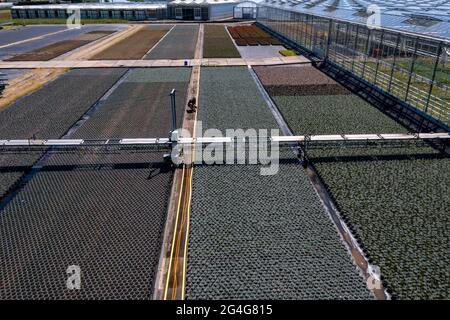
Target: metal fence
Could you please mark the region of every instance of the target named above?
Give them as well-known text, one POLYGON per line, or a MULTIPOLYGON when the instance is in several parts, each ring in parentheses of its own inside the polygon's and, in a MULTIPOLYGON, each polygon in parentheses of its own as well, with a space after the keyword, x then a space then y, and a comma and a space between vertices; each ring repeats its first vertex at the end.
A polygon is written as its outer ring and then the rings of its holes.
POLYGON ((394 96, 445 124, 450 126, 450 96, 449 92, 450 78, 450 42, 433 38, 378 28, 370 28, 365 25, 306 14, 273 7, 262 6, 258 8, 257 22, 297 44, 319 58, 335 64, 380 89, 394 96))

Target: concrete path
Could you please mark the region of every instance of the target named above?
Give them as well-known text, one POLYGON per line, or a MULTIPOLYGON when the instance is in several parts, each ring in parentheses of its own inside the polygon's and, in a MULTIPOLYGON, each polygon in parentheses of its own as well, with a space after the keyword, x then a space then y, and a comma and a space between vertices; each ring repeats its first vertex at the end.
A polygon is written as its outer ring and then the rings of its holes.
POLYGON ((288 64, 307 63, 311 61, 302 56, 295 56, 293 57, 278 57, 254 59, 233 58, 229 59, 208 59, 204 58, 200 59, 180 60, 122 60, 86 61, 77 61, 73 60, 59 61, 55 60, 49 61, 30 61, 10 62, 0 61, 0 69, 24 69, 47 68, 103 68, 126 67, 177 67, 184 66, 186 60, 188 66, 231 66, 254 65, 273 65, 288 64))

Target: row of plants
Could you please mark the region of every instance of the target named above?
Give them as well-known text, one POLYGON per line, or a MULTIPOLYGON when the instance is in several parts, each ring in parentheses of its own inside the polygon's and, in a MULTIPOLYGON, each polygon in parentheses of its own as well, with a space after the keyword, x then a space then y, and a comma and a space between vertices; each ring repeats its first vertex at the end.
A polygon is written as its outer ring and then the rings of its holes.
POLYGON ((271 36, 261 29, 254 25, 249 26, 244 26, 228 27, 228 30, 231 36, 235 41, 238 46, 244 46, 248 45, 252 46, 261 45, 281 45, 281 42, 277 39, 271 36))

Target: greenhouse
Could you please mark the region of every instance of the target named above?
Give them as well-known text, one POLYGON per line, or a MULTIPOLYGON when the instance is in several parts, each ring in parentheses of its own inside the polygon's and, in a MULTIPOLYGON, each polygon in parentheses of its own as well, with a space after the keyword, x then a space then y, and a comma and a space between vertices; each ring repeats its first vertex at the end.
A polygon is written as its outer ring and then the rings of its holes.
POLYGON ((300 50, 306 51, 313 57, 321 61, 326 61, 355 76, 374 88, 390 95, 433 120, 443 123, 448 127, 450 123, 450 102, 449 98, 450 68, 448 61, 450 42, 448 35, 450 29, 448 22, 440 22, 447 25, 438 35, 434 31, 436 24, 431 29, 424 27, 417 27, 416 32, 407 32, 400 24, 397 28, 381 27, 372 27, 363 22, 307 14, 285 6, 264 5, 258 8, 257 22, 268 31, 273 33, 300 50))

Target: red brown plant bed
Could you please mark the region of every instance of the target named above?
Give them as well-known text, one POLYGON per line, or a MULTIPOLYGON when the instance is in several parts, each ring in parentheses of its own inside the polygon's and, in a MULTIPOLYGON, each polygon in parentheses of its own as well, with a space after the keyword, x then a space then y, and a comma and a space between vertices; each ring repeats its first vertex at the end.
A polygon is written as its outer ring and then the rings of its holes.
POLYGON ((238 46, 242 46, 249 45, 253 46, 260 45, 281 45, 280 41, 279 41, 255 25, 245 26, 228 27, 229 32, 232 37, 235 41, 238 46))

